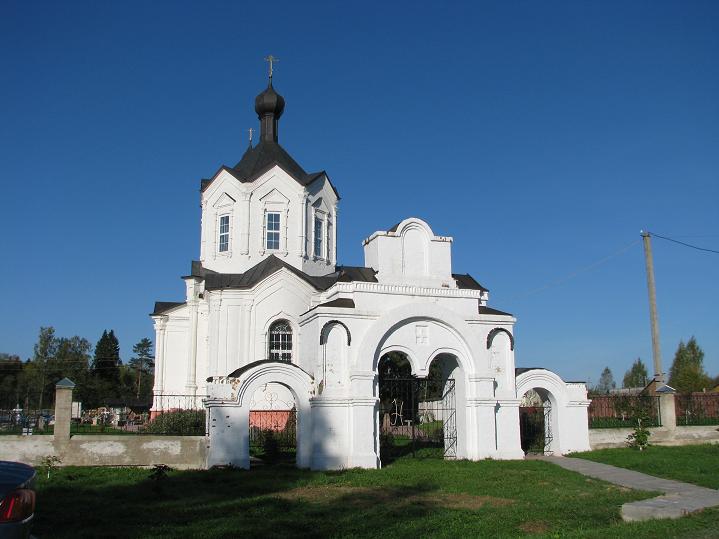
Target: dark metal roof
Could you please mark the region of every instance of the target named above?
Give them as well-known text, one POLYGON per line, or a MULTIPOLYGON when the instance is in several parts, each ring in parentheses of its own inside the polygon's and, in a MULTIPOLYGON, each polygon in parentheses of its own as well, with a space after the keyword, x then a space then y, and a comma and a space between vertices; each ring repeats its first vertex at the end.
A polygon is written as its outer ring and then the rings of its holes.
MULTIPOLYGON (((223 166, 219 169, 226 171, 242 183, 250 183, 269 170, 275 165, 279 166, 301 185, 305 187, 323 177, 327 177, 329 183, 339 200, 340 196, 325 171, 308 173, 275 141, 262 140, 256 146, 248 148, 242 158, 233 168, 223 166)), ((204 192, 215 178, 209 180, 205 179, 201 180, 201 191, 204 192)))
POLYGON ((154 310, 150 315, 156 315, 163 314, 168 311, 176 307, 182 306, 186 302, 155 302, 154 310))
POLYGON ((325 307, 346 308, 355 308, 355 304, 353 300, 348 298, 339 298, 332 301, 323 303, 316 306, 319 307, 325 307))
POLYGON ((513 316, 512 314, 495 309, 485 306, 480 305, 478 309, 478 313, 481 314, 490 314, 504 316, 513 316))
POLYGON ((364 282, 377 282, 376 275, 377 272, 372 268, 351 266, 336 266, 336 282, 351 282, 355 281, 364 282))
POLYGON ((480 290, 484 292, 490 291, 484 287, 474 279, 471 275, 467 274, 452 274, 452 277, 456 280, 458 288, 465 289, 480 290))
POLYGON ((266 278, 283 268, 288 270, 296 275, 318 290, 325 290, 331 286, 336 281, 330 276, 311 276, 273 255, 266 258, 245 272, 240 274, 224 274, 213 272, 205 272, 205 290, 228 289, 246 289, 251 288, 266 278))
POLYGON ((400 221, 388 229, 387 232, 396 232, 398 228, 401 223, 401 221, 400 221))
MULTIPOLYGON (((230 377, 238 378, 245 372, 259 365, 273 363, 278 363, 293 367, 298 369, 306 374, 311 378, 314 379, 313 375, 302 369, 299 365, 289 362, 280 362, 273 360, 266 359, 262 360, 259 360, 245 365, 237 369, 227 376, 230 377)), ((212 377, 208 377, 206 381, 211 383, 212 377)))

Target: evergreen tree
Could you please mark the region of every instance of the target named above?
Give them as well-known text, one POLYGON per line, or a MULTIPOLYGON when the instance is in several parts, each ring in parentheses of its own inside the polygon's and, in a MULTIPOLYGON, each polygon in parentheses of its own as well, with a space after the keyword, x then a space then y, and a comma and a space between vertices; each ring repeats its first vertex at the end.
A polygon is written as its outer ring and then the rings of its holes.
POLYGON ((706 373, 703 366, 704 352, 698 345, 693 335, 685 345, 683 341, 680 342, 670 370, 669 385, 681 392, 688 392, 701 391, 712 386, 712 381, 706 373))
POLYGON ((129 365, 136 371, 137 384, 137 391, 136 396, 139 399, 143 393, 143 382, 147 385, 148 374, 154 370, 154 365, 153 344, 151 340, 147 338, 143 338, 133 346, 133 352, 134 356, 130 359, 129 365))
POLYGON ((109 390, 113 395, 117 393, 120 377, 120 358, 119 354, 120 350, 119 343, 112 329, 109 333, 105 330, 96 345, 95 349, 93 367, 93 374, 96 379, 101 382, 104 390, 109 390))
POLYGON ((609 367, 605 367, 601 374, 599 382, 595 390, 598 393, 609 393, 610 390, 615 388, 616 384, 614 380, 613 375, 609 367))
POLYGON ((636 358, 638 359, 633 363, 631 368, 625 373, 623 380, 623 388, 644 387, 648 384, 648 373, 646 367, 640 358, 636 358))

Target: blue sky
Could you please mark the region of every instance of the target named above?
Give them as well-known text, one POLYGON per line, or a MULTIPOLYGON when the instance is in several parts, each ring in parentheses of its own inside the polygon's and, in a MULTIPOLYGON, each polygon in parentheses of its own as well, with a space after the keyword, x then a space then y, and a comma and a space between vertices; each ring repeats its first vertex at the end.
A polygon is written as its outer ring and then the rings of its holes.
MULTIPOLYGON (((148 315, 155 300, 183 300, 182 276, 199 253, 199 181, 224 164, 235 165, 246 146, 246 128, 258 126, 252 99, 266 85, 265 55, 279 56, 274 86, 288 101, 280 126, 280 142, 308 170, 326 169, 342 195, 338 250, 342 264, 362 265, 361 239, 410 215, 426 219, 438 234, 453 236, 454 272, 470 273, 490 290, 490 305, 516 314, 517 366, 546 366, 568 379, 596 380, 607 364, 619 379, 637 356, 652 362, 644 266, 639 234, 640 228, 719 250, 719 4, 715 2, 314 3, 174 2, 4 2, 0 17, 0 180, 2 191, 0 350, 29 357, 40 325, 53 325, 61 336, 82 335, 94 343, 105 328, 115 328, 126 360, 135 341, 154 334, 148 315), (563 279, 637 241, 633 246, 604 263, 563 279)), ((719 256, 654 239, 656 279, 665 369, 669 366, 679 340, 695 335, 706 353, 705 364, 711 375, 719 374, 719 256)))

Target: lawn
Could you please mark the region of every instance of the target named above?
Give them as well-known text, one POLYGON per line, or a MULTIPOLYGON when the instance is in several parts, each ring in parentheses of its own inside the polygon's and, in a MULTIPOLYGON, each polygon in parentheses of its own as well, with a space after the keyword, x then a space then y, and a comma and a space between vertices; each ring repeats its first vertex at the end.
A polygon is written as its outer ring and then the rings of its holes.
POLYGON ((249 472, 235 469, 218 469, 207 471, 170 471, 162 481, 150 480, 151 470, 135 468, 65 468, 54 471, 51 479, 38 478, 37 520, 33 531, 36 537, 358 537, 514 537, 530 535, 540 537, 673 537, 715 537, 719 531, 719 511, 709 511, 679 520, 624 525, 619 518, 620 504, 650 496, 587 478, 542 461, 470 462, 404 458, 381 470, 349 470, 342 472, 309 472, 284 466, 260 468, 249 472))
POLYGON ((655 476, 687 482, 719 490, 719 445, 704 444, 677 447, 651 446, 642 451, 630 448, 607 449, 573 454, 573 456, 642 472, 655 476))

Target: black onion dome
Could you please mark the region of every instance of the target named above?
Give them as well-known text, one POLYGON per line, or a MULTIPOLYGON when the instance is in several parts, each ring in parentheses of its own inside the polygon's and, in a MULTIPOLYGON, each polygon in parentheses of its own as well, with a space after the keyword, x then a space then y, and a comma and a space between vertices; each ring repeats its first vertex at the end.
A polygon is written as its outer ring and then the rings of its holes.
POLYGON ((275 91, 270 81, 270 83, 267 88, 255 98, 255 110, 261 120, 265 114, 273 114, 277 120, 281 116, 284 110, 285 104, 284 98, 275 91))

